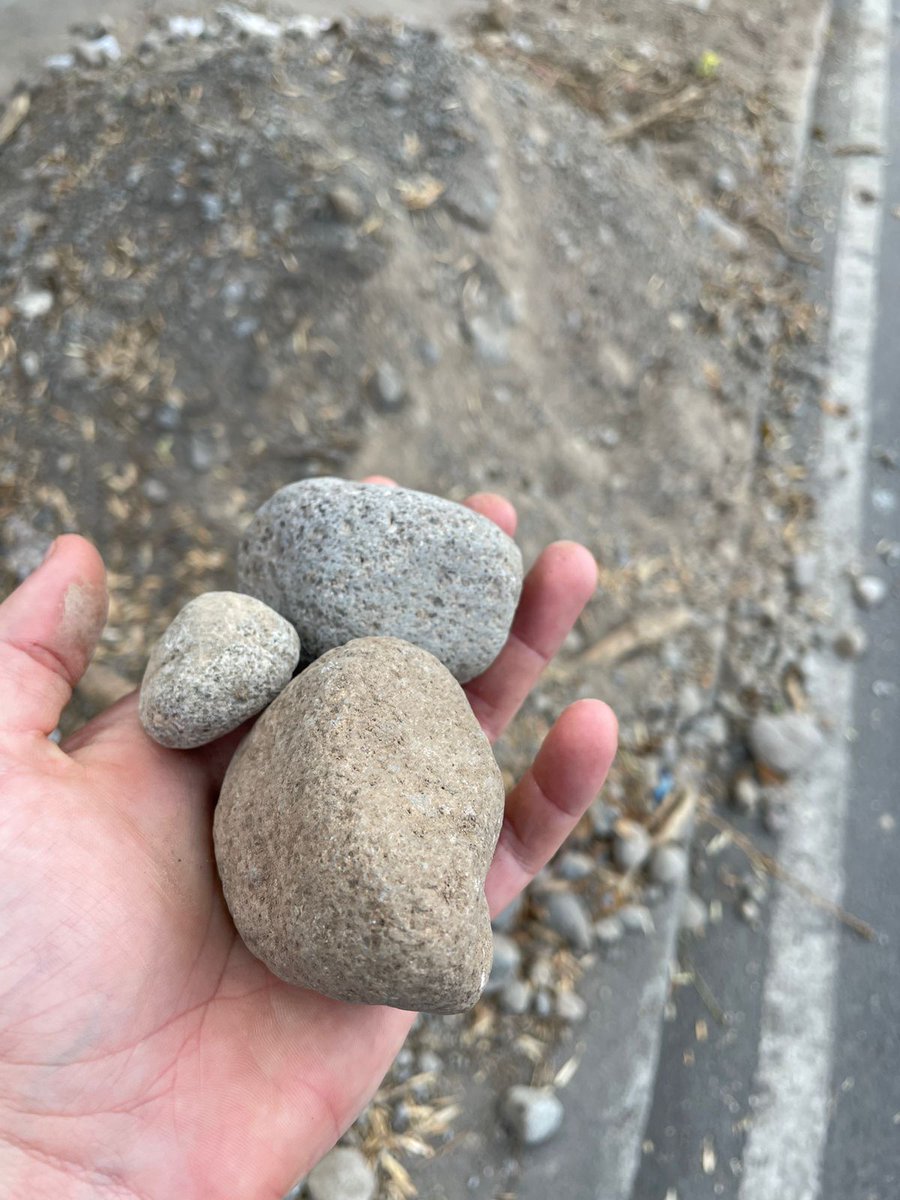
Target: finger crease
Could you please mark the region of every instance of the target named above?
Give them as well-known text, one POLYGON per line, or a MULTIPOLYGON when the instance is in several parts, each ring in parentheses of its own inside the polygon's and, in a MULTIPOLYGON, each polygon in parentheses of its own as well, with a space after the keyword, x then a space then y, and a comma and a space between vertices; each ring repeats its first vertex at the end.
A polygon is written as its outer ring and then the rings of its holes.
POLYGON ((50 647, 38 642, 29 642, 7 637, 4 642, 12 649, 24 655, 28 658, 53 674, 60 677, 72 689, 75 684, 71 670, 64 658, 50 647))

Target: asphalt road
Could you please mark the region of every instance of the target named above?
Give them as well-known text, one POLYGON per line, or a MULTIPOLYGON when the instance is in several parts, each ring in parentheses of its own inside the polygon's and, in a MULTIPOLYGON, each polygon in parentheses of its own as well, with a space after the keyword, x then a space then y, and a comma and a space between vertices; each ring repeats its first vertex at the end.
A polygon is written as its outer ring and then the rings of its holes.
MULTIPOLYGON (((833 862, 810 862, 810 875, 880 933, 875 945, 793 910, 795 928, 775 902, 766 908, 761 929, 754 930, 735 915, 733 890, 722 883, 722 873, 747 871, 739 855, 699 856, 697 887, 707 900, 722 904, 722 919, 705 940, 682 946, 681 965, 699 975, 701 987, 676 979, 635 1200, 897 1200, 900 1195, 900 824, 900 290, 900 0, 893 0, 885 135, 887 155, 832 156, 830 148, 857 140, 851 114, 859 91, 873 121, 878 119, 877 82, 859 72, 870 35, 860 35, 858 17, 889 12, 878 0, 850 0, 836 5, 833 38, 818 97, 817 121, 826 143, 814 153, 805 198, 806 216, 818 214, 824 236, 824 269, 811 281, 820 299, 846 312, 850 345, 835 356, 833 391, 865 407, 864 419, 846 421, 849 454, 855 457, 862 513, 850 523, 857 544, 831 546, 841 568, 834 581, 846 590, 845 570, 855 565, 890 582, 891 594, 882 608, 853 616, 865 627, 871 646, 846 688, 847 770, 833 785, 844 797, 837 804, 824 774, 792 798, 811 824, 833 826, 798 841, 833 851, 833 862), (871 321, 865 312, 866 277, 871 277, 871 321), (899 543, 895 560, 884 561, 888 543, 899 543), (851 449, 855 430, 863 430, 865 445, 851 449)), ((822 429, 811 428, 807 450, 815 473, 822 429)), ((778 855, 786 848, 766 843, 754 826, 753 839, 778 855)))

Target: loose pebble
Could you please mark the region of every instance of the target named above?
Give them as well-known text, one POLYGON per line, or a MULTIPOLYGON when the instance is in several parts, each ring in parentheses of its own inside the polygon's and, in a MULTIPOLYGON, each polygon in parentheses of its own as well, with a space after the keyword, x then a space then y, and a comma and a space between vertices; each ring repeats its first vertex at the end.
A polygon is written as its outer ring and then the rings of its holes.
POLYGON ((367 638, 336 648, 297 676, 253 726, 229 766, 214 817, 215 853, 226 901, 244 944, 282 980, 352 1003, 382 1004, 411 1011, 449 1013, 467 1010, 477 1001, 489 976, 492 940, 483 886, 502 826, 505 794, 501 773, 463 690, 445 667, 426 651, 394 638, 367 638))
POLYGON ((362 1152, 353 1147, 339 1146, 326 1155, 308 1175, 306 1185, 310 1200, 374 1200, 377 1179, 362 1152))
POLYGON ((646 861, 650 853, 652 845, 651 838, 645 827, 639 823, 626 818, 621 818, 616 823, 612 851, 613 860, 622 870, 629 870, 642 866, 646 861))
POLYGON ((183 608, 151 652, 141 688, 139 710, 142 726, 153 739, 166 747, 184 749, 205 745, 227 734, 270 704, 289 682, 300 656, 300 641, 290 623, 258 600, 237 593, 213 592, 198 597, 183 608))
POLYGON ((52 292, 44 289, 31 290, 27 289, 19 292, 13 303, 14 310, 26 320, 31 321, 47 315, 54 308, 55 298, 52 292))
POLYGON ((436 655, 462 683, 480 674, 493 662, 505 644, 522 588, 522 557, 517 545, 492 522, 464 506, 410 489, 317 477, 283 487, 257 513, 241 543, 238 565, 241 589, 265 601, 296 625, 305 653, 314 658, 355 638, 376 636, 400 638, 436 655))
POLYGON ((561 1128, 564 1112, 562 1103, 551 1089, 519 1085, 509 1089, 502 1100, 501 1113, 505 1123, 520 1143, 526 1146, 538 1145, 550 1139, 561 1128))
POLYGON ((500 990, 517 974, 521 964, 521 952, 517 943, 504 934, 494 932, 493 937, 493 957, 491 971, 485 990, 489 994, 500 990))
POLYGON ((594 924, 594 935, 598 944, 607 948, 620 942, 625 932, 623 924, 619 916, 615 915, 601 919, 594 924))
POLYGON ((555 865, 555 871, 558 877, 567 881, 575 882, 591 876, 596 868, 596 861, 589 855, 576 851, 569 851, 560 858, 555 865))
POLYGON ((688 891, 685 896, 680 916, 680 930, 695 936, 700 936, 705 932, 708 919, 708 913, 706 904, 696 893, 688 891))
POLYGON ((499 994, 499 1004, 502 1011, 510 1015, 524 1015, 532 1005, 533 987, 526 981, 518 979, 511 979, 499 994))
POLYGON ((550 1017, 554 1010, 554 999, 552 993, 547 989, 542 989, 537 991, 534 998, 533 1007, 535 1013, 538 1017, 545 1018, 550 1017))
POLYGON ((543 901, 547 914, 547 925, 567 941, 573 950, 579 953, 586 953, 590 948, 592 942, 590 918, 582 901, 576 895, 566 892, 554 892, 547 895, 543 901))
POLYGON ((833 644, 835 652, 840 658, 850 661, 854 661, 863 657, 868 648, 868 636, 860 626, 852 626, 838 633, 833 644))
POLYGON ((642 935, 648 935, 654 932, 655 928, 652 913, 645 905, 634 904, 624 906, 618 910, 617 915, 625 932, 642 935))
POLYGON ((758 810, 760 799, 760 789, 755 779, 750 774, 741 774, 734 781, 731 791, 731 800, 733 806, 737 811, 750 816, 758 810))
POLYGON ((807 713, 789 712, 781 715, 764 714, 755 718, 750 727, 749 734, 750 746, 755 758, 780 775, 791 776, 801 771, 811 763, 822 750, 824 739, 814 720, 807 713))
POLYGON ((400 373, 389 363, 382 363, 376 369, 369 382, 368 392, 373 406, 381 412, 396 412, 403 408, 407 402, 408 396, 406 385, 400 373))
POLYGON ((595 836, 602 838, 610 837, 620 816, 620 810, 615 806, 598 800, 590 807, 589 816, 595 836))
POLYGON ((888 583, 880 577, 872 575, 858 576, 854 581, 854 596, 858 605, 862 608, 868 610, 875 609, 883 604, 888 594, 888 583))
POLYGON ((94 67, 110 65, 122 60, 122 49, 115 36, 107 33, 95 39, 86 39, 78 42, 75 48, 76 55, 85 65, 94 67))
POLYGON ((588 1011, 587 1003, 583 998, 573 991, 562 991, 556 996, 556 1016, 565 1022, 573 1024, 580 1023, 586 1019, 588 1011))
POLYGON ((658 846, 654 849, 650 859, 648 871, 649 876, 652 881, 665 886, 674 886, 686 877, 688 866, 688 858, 686 850, 682 846, 671 843, 667 843, 658 846))

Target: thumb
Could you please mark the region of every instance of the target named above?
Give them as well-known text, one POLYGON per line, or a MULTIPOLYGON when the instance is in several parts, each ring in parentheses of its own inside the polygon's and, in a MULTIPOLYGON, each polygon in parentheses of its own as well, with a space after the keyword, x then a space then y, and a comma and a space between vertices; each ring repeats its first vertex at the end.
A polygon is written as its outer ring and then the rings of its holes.
POLYGON ((84 538, 69 535, 56 539, 41 566, 0 605, 0 734, 49 733, 57 726, 62 711, 92 657, 106 620, 108 601, 104 564, 95 548, 84 538))

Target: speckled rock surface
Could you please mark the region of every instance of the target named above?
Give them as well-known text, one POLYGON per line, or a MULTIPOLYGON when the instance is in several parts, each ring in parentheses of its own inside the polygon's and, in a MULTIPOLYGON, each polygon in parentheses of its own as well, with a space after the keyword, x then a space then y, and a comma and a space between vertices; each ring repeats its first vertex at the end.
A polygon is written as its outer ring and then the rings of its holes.
POLYGON ((268 705, 289 682, 300 657, 300 641, 292 625, 262 602, 238 593, 211 592, 194 599, 183 608, 151 652, 141 688, 139 717, 146 732, 165 747, 186 749, 203 745, 225 735, 268 705))
POLYGON ((484 671, 501 651, 510 628, 522 586, 522 558, 517 545, 488 519, 456 503, 413 490, 323 478, 287 485, 260 508, 241 543, 238 564, 240 588, 266 602, 294 623, 310 660, 357 637, 395 636, 429 650, 463 683, 484 671))
POLYGON ((478 999, 490 972, 491 932, 483 885, 503 820, 504 790, 501 775, 462 690, 446 669, 429 653, 396 639, 360 639, 325 655, 294 680, 255 725, 231 762, 215 815, 215 854, 228 905, 244 943, 282 979, 343 1000, 442 1013, 466 1010, 478 999))

